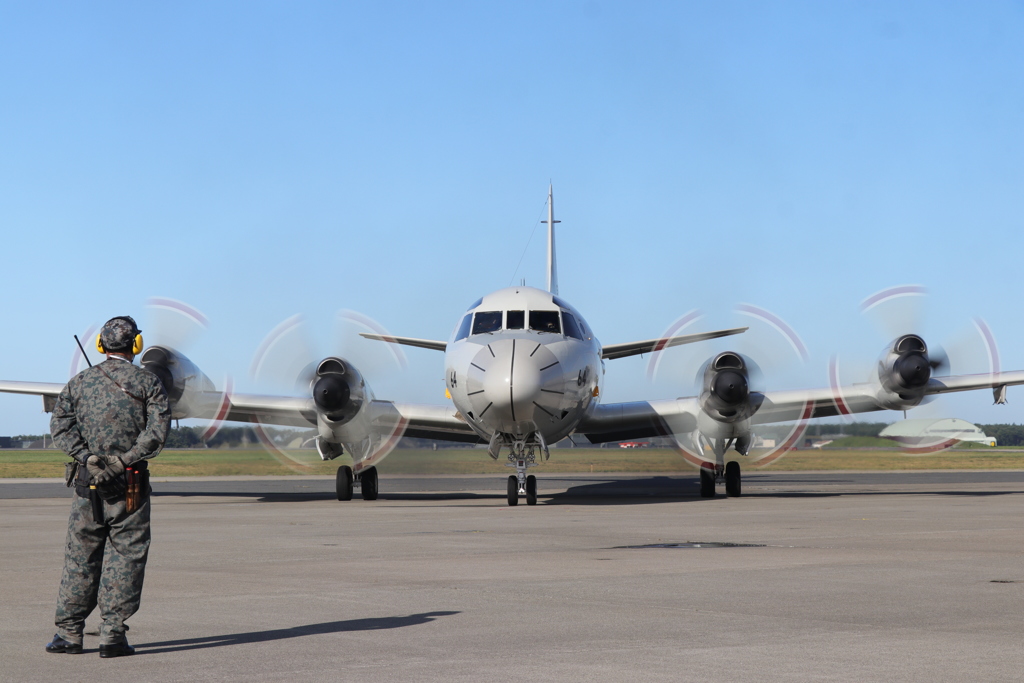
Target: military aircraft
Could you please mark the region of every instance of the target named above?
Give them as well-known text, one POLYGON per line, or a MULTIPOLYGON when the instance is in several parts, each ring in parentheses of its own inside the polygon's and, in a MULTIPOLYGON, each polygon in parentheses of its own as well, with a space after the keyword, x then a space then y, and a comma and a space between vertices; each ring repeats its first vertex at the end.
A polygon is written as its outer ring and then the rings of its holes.
MULTIPOLYGON (((507 503, 515 506, 523 496, 529 506, 537 503, 537 481, 527 471, 550 457, 549 446, 570 435, 581 434, 594 444, 672 435, 691 461, 700 467, 700 495, 714 498, 717 484, 724 483, 727 496, 741 496, 740 462, 726 459, 728 449, 747 457, 753 444, 754 426, 881 410, 906 411, 936 394, 992 388, 997 403, 1005 403, 1006 386, 1024 384, 1024 371, 938 377, 933 371, 941 364, 918 334, 902 334, 886 347, 869 382, 811 390, 757 391, 751 387, 752 362, 740 353, 728 351, 714 355, 701 367, 699 394, 684 398, 608 404, 600 403, 606 361, 746 332, 745 327, 607 345, 600 343, 579 311, 558 296, 553 193, 549 186, 547 289, 519 286, 503 288, 476 300, 456 323, 448 341, 365 333, 361 336, 387 343, 443 351, 448 406, 412 404, 377 399, 357 366, 348 359, 331 355, 317 362, 304 395, 286 396, 221 392, 183 353, 169 346, 153 345, 142 352, 140 364, 160 377, 169 393, 174 419, 198 418, 317 429, 316 449, 324 461, 349 453, 353 463, 337 469, 336 488, 338 500, 351 500, 357 483, 365 500, 378 497, 377 465, 395 446, 402 436, 486 444, 489 456, 498 460, 503 450, 516 474, 508 476, 507 503)), ((64 384, 0 381, 0 391, 41 396, 48 412, 64 384)))

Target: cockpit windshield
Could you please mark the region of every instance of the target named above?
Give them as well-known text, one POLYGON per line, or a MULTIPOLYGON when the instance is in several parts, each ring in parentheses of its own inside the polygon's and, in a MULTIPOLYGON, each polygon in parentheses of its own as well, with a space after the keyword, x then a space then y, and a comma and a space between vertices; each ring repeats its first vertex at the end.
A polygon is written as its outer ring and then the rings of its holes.
POLYGON ((554 333, 559 334, 561 330, 559 315, 559 311, 530 311, 529 316, 530 329, 536 331, 554 333))
POLYGON ((502 323, 503 311, 487 311, 485 312, 478 312, 475 314, 472 332, 473 335, 499 331, 502 327, 502 323))
POLYGON ((582 340, 583 336, 574 317, 568 311, 562 311, 563 325, 567 336, 575 339, 582 340))
POLYGON ((464 339, 469 336, 472 319, 472 314, 467 314, 461 322, 455 337, 455 342, 464 339))
POLYGON ((525 324, 525 311, 519 310, 511 310, 506 312, 506 329, 523 329, 525 324))

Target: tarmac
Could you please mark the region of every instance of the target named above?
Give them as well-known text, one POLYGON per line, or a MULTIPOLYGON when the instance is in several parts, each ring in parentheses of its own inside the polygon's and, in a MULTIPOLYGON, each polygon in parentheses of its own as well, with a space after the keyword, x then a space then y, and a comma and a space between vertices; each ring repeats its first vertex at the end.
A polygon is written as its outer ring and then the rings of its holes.
MULTIPOLYGON (((0 480, 0 681, 106 680, 153 681, 528 681, 1020 681, 1024 676, 1024 472, 802 473, 764 471, 745 475, 743 497, 701 500, 695 476, 545 475, 539 468, 540 504, 507 507, 503 479, 487 476, 381 477, 379 500, 334 501, 332 478, 244 478, 154 480, 152 547, 141 610, 129 622, 137 656, 100 661, 96 636, 88 636, 81 656, 47 654, 66 531, 69 492, 56 480, 0 480)), ((94 613, 86 632, 99 625, 94 613)))

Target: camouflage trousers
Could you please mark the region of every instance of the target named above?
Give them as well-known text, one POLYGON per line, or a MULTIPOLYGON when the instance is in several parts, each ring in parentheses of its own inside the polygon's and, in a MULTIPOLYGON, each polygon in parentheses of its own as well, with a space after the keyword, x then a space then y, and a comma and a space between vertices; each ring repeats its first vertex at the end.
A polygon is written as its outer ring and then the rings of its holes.
POLYGON ((103 502, 104 520, 97 521, 89 498, 75 494, 72 502, 65 553, 65 560, 58 598, 55 621, 59 635, 70 642, 82 643, 86 617, 98 606, 102 617, 101 644, 121 643, 128 628, 124 622, 139 609, 146 562, 151 539, 150 524, 150 496, 131 514, 127 514, 124 499, 111 503, 103 502))

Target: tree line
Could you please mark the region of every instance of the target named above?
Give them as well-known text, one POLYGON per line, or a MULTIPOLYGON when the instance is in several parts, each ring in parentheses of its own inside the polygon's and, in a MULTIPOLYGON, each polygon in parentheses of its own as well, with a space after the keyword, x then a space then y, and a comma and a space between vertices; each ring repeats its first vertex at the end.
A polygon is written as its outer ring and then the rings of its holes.
MULTIPOLYGON (((260 440, 254 428, 245 426, 233 427, 223 427, 215 434, 204 442, 201 437, 206 427, 192 426, 172 427, 165 446, 169 448, 236 448, 260 445, 260 440)), ((805 433, 805 437, 841 436, 876 437, 890 423, 876 422, 854 422, 850 423, 822 423, 809 425, 805 433)), ((977 424, 987 436, 995 437, 999 446, 1024 447, 1024 425, 1015 424, 977 424)), ((312 439, 317 435, 315 430, 264 428, 264 432, 276 446, 284 447, 298 443, 306 447, 312 447, 312 439)), ((792 425, 762 425, 755 430, 759 436, 770 438, 785 438, 792 425)), ((427 439, 416 439, 405 437, 399 445, 403 448, 432 448, 435 442, 427 439)), ((42 441, 44 434, 11 436, 12 442, 25 442, 42 441)), ((436 442, 438 447, 472 447, 471 444, 460 443, 436 442)), ((576 437, 577 446, 589 446, 584 437, 576 437)))

